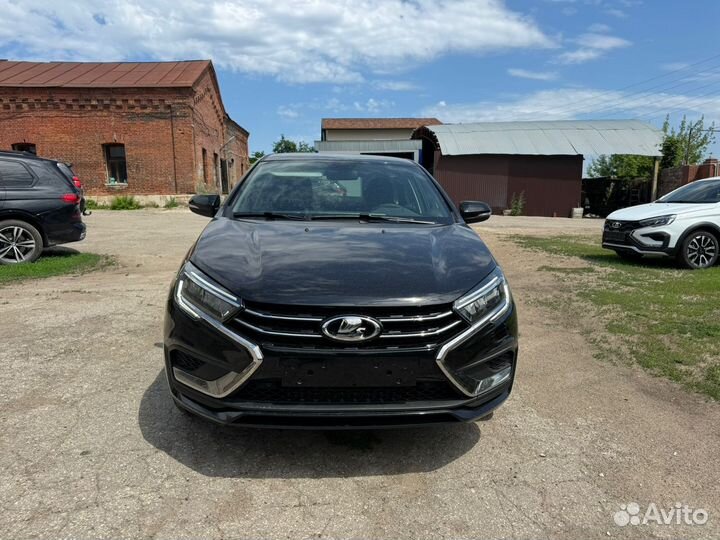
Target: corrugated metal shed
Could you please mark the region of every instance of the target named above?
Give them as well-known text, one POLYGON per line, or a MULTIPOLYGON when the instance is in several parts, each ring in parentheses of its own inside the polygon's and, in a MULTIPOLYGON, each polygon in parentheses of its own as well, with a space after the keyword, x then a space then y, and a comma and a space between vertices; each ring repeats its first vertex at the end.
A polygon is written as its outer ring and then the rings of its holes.
POLYGON ((320 152, 412 152, 420 149, 422 145, 422 141, 418 140, 359 140, 357 141, 315 141, 315 149, 320 152))
POLYGON ((590 120, 586 121, 539 121, 517 122, 495 122, 464 124, 446 124, 419 128, 412 134, 415 139, 430 135, 436 142, 443 155, 506 154, 533 155, 580 155, 625 154, 659 156, 663 134, 659 129, 638 120, 590 120))

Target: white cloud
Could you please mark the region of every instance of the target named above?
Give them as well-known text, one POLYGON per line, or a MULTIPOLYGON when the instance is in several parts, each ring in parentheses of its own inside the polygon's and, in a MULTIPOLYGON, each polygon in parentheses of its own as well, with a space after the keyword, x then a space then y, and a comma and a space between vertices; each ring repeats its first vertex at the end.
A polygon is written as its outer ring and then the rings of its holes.
POLYGON ((626 18, 627 16, 626 12, 620 9, 614 8, 609 8, 611 9, 606 9, 605 12, 609 15, 619 18, 626 18))
POLYGON ((557 78, 557 73, 553 72, 544 72, 532 71, 524 69, 518 68, 509 68, 507 71, 509 75, 514 77, 545 81, 553 80, 557 78))
POLYGON ((396 91, 412 91, 418 89, 417 85, 411 82, 403 81, 375 81, 374 86, 379 89, 383 90, 396 91))
POLYGON ((603 33, 608 32, 612 29, 608 25, 600 23, 596 23, 591 25, 588 29, 589 32, 598 33, 603 33))
POLYGON ((300 0, 284 2, 269 2, 265 0, 158 0, 151 3, 139 0, 120 0, 100 4, 87 0, 59 4, 50 0, 0 0, 0 14, 13 24, 0 25, 0 52, 5 56, 18 59, 98 60, 211 58, 220 66, 245 72, 274 76, 292 82, 356 82, 364 79, 364 71, 387 71, 399 66, 429 61, 452 52, 479 54, 510 49, 554 46, 553 40, 544 34, 533 20, 506 7, 502 0, 300 0))
POLYGON ((598 118, 630 118, 639 116, 661 120, 668 111, 676 115, 684 113, 699 115, 703 113, 708 121, 720 118, 720 97, 692 96, 680 94, 658 93, 640 93, 568 88, 541 91, 503 101, 486 101, 451 104, 443 101, 422 110, 419 114, 423 116, 434 116, 446 123, 461 123, 491 121, 540 120, 558 120, 592 116, 598 118))
POLYGON ((277 109, 277 114, 282 117, 288 119, 293 119, 298 117, 299 115, 298 111, 293 108, 289 106, 279 106, 277 109))
POLYGON ((583 47, 604 50, 609 50, 622 47, 626 47, 632 43, 622 38, 604 34, 594 33, 590 32, 582 35, 575 41, 583 47))
POLYGON ((577 50, 561 53, 557 58, 557 62, 564 64, 578 64, 599 58, 612 50, 629 46, 631 42, 620 37, 594 32, 587 32, 572 41, 580 46, 577 50))
POLYGON ((375 114, 383 110, 390 109, 395 105, 394 102, 387 100, 377 100, 373 98, 369 98, 366 102, 362 103, 357 101, 353 104, 355 110, 359 112, 364 113, 375 114))
POLYGON ((661 69, 668 71, 674 71, 681 70, 687 68, 690 64, 683 62, 670 62, 668 63, 661 64, 661 69))

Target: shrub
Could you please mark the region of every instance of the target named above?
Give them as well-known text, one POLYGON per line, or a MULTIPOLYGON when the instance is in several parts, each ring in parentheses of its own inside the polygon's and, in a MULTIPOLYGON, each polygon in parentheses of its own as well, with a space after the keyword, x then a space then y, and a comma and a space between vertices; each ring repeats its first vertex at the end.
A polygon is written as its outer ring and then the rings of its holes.
POLYGON ((134 196, 117 196, 112 199, 110 206, 110 210, 135 210, 141 208, 141 204, 136 200, 134 196))
POLYGON ((109 209, 109 206, 106 204, 101 204, 96 201, 97 200, 90 199, 86 199, 86 209, 90 210, 94 210, 109 209))
POLYGON ((523 190, 518 196, 514 193, 513 193, 510 206, 511 211, 510 215, 514 216, 518 216, 522 215, 524 210, 525 204, 525 195, 523 190))
POLYGON ((165 209, 169 209, 176 208, 180 205, 175 197, 169 197, 165 202, 163 206, 164 206, 165 209))

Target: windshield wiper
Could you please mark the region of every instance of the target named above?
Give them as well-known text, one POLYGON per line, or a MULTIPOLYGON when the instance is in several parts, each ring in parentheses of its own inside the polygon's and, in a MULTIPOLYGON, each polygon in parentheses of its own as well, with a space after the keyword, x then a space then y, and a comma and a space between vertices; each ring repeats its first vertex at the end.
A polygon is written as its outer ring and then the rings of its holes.
POLYGON ((389 216, 378 214, 322 214, 310 216, 310 219, 315 220, 341 220, 339 219, 353 220, 357 219, 368 222, 388 222, 405 223, 428 224, 436 224, 436 222, 432 221, 419 220, 412 218, 389 216))
POLYGON ((271 212, 234 212, 232 217, 239 218, 264 218, 270 220, 276 219, 287 220, 298 220, 302 221, 306 220, 306 217, 301 215, 271 212))

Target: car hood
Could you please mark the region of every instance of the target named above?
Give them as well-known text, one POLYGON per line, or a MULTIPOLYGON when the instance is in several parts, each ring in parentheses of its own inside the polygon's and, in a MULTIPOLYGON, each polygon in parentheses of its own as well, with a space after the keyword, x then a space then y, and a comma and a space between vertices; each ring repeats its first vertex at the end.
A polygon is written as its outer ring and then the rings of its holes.
POLYGON ((477 284, 493 270, 496 264, 485 244, 469 227, 457 224, 437 226, 397 224, 370 224, 326 222, 257 221, 218 218, 210 223, 197 241, 190 258, 193 264, 243 299, 259 302, 306 305, 353 306, 426 305, 452 302, 477 284))
POLYGON ((706 211, 710 208, 717 208, 717 205, 685 203, 655 203, 639 205, 618 210, 607 216, 607 219, 614 220, 633 221, 666 215, 675 214, 680 214, 706 211))

